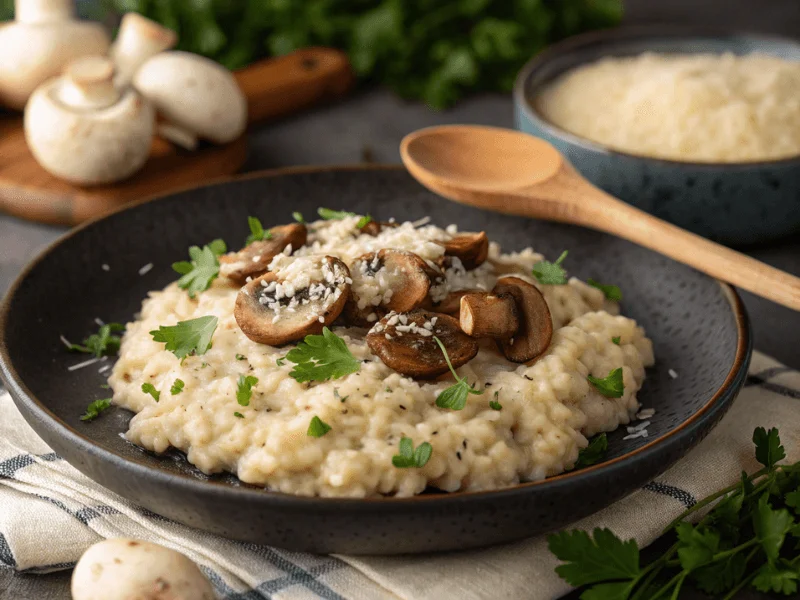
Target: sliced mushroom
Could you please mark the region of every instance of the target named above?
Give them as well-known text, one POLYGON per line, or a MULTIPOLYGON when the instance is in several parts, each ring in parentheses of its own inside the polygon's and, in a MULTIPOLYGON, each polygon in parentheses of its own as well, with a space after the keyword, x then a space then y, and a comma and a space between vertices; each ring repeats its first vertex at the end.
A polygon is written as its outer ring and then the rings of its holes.
POLYGON ((362 255, 351 264, 353 279, 351 299, 346 309, 346 318, 350 324, 363 326, 374 323, 377 317, 381 317, 390 311, 405 312, 418 307, 426 300, 431 283, 427 272, 429 268, 423 259, 411 252, 389 249, 382 250, 362 255), (377 316, 371 318, 372 313, 377 316))
POLYGON ((234 280, 243 284, 248 277, 256 277, 266 272, 272 259, 290 245, 294 251, 305 244, 307 239, 307 230, 304 224, 294 223, 270 228, 271 238, 253 242, 236 253, 230 253, 220 257, 220 275, 234 280))
POLYGON ((270 272, 250 282, 241 289, 237 297, 234 312, 235 319, 244 334, 253 341, 274 346, 301 339, 308 335, 320 333, 325 325, 329 325, 341 314, 350 292, 350 275, 347 266, 336 257, 326 256, 315 264, 312 259, 301 259, 309 262, 306 272, 319 271, 305 287, 297 288, 293 281, 282 280, 278 273, 270 272))
POLYGON ((388 222, 370 221, 365 225, 361 228, 361 232, 368 235, 372 236, 376 236, 380 233, 385 229, 398 227, 398 224, 395 222, 388 222))
POLYGON ((545 352, 549 345, 553 334, 553 327, 552 320, 548 306, 541 292, 533 285, 517 277, 504 277, 499 279, 492 292, 495 296, 511 296, 515 301, 519 322, 519 327, 512 337, 496 340, 499 347, 507 359, 519 363, 531 361, 545 352))
POLYGON ((379 321, 366 336, 367 343, 372 351, 389 367, 404 375, 423 379, 436 377, 448 371, 448 366, 443 353, 434 339, 435 335, 442 343, 446 349, 454 368, 461 366, 473 358, 478 353, 478 343, 460 330, 457 320, 450 316, 419 309, 406 313, 391 313, 379 321))
POLYGON ((461 261, 465 269, 471 270, 481 265, 487 259, 489 246, 488 238, 485 232, 459 234, 447 241, 436 242, 445 249, 445 255, 450 256, 458 257, 461 261))
POLYGON ((459 321, 462 330, 472 337, 481 338, 507 339, 517 334, 519 327, 518 312, 514 298, 510 294, 472 293, 463 295, 460 301, 460 314, 459 321))

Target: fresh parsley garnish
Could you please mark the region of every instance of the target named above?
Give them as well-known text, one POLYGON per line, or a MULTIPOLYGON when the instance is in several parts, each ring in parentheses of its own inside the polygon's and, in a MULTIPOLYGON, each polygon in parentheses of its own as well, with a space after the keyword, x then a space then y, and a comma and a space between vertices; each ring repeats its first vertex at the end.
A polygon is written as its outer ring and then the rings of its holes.
POLYGON ((106 384, 101 384, 99 387, 102 389, 110 389, 110 385, 106 384))
POLYGON ((481 395, 483 391, 474 390, 474 386, 470 386, 465 379, 458 376, 453 367, 448 354, 443 344, 438 337, 434 336, 434 340, 439 346, 444 356, 448 366, 453 376, 456 380, 456 383, 442 391, 436 398, 436 406, 443 408, 448 408, 454 410, 462 410, 466 404, 466 400, 469 394, 481 395))
POLYGON ((288 352, 284 358, 296 364, 289 375, 301 383, 311 381, 326 381, 332 379, 337 379, 359 371, 361 362, 353 356, 342 338, 331 332, 328 327, 324 327, 322 335, 309 335, 305 337, 304 341, 288 352))
POLYGON ((218 277, 220 267, 218 257, 226 252, 226 246, 224 240, 218 239, 202 247, 194 246, 189 248, 190 261, 175 262, 172 266, 173 270, 182 275, 178 281, 178 287, 187 290, 190 297, 194 298, 196 293, 204 291, 209 288, 213 280, 218 277))
POLYGON ((94 419, 111 406, 111 398, 105 399, 95 400, 88 405, 85 413, 79 418, 84 421, 90 421, 94 419))
POLYGON ((248 224, 251 234, 246 238, 245 245, 246 246, 256 241, 268 240, 273 238, 270 230, 265 230, 261 222, 258 218, 252 216, 248 216, 248 224))
POLYGON ((286 356, 285 356, 277 359, 276 360, 276 365, 278 366, 282 366, 285 364, 286 356))
POLYGON ((426 442, 422 443, 414 450, 412 438, 402 437, 399 443, 399 455, 392 456, 392 464, 398 468, 421 468, 425 466, 429 460, 432 454, 432 447, 430 443, 426 442))
POLYGON ((619 398, 623 396, 624 390, 623 373, 622 368, 618 368, 611 371, 606 378, 597 378, 590 375, 587 376, 588 381, 604 396, 612 398, 619 398))
POLYGON ((569 252, 565 250, 554 263, 544 260, 539 262, 534 265, 532 270, 534 275, 540 284, 545 285, 563 285, 567 283, 567 272, 561 265, 569 252))
POLYGON ((695 503, 667 527, 676 542, 663 553, 644 564, 635 540, 623 541, 608 529, 595 529, 593 533, 577 530, 561 532, 548 537, 549 548, 563 563, 555 571, 572 586, 588 586, 581 598, 596 600, 679 598, 683 589, 691 585, 716 598, 731 598, 735 592, 748 586, 763 592, 771 592, 796 597, 800 580, 800 511, 797 506, 800 494, 800 463, 780 464, 785 452, 776 429, 766 430, 760 427, 753 434, 756 458, 764 467, 750 475, 743 473, 742 480, 695 503), (694 524, 688 518, 704 508, 707 513, 694 524))
POLYGON ((293 219, 297 222, 303 224, 307 223, 306 222, 303 215, 298 211, 296 211, 292 213, 292 215, 293 219))
POLYGON ((151 395, 156 402, 159 402, 160 396, 160 392, 156 389, 154 385, 148 382, 141 384, 141 390, 143 393, 151 395))
POLYGON ((589 440, 588 446, 580 450, 578 457, 573 469, 580 469, 600 462, 606 455, 608 448, 608 442, 606 433, 600 433, 589 440))
POLYGON ((614 343, 616 345, 620 345, 621 337, 619 336, 616 336, 612 337, 612 343, 614 343))
POLYGON ((235 359, 240 361, 242 360, 246 360, 246 356, 243 355, 239 353, 238 353, 236 354, 235 355, 235 359))
POLYGON ((171 395, 176 395, 182 392, 185 386, 185 382, 178 378, 174 382, 170 389, 171 395))
POLYGON ((338 388, 334 388, 334 397, 343 403, 344 402, 350 397, 346 396, 342 397, 339 393, 338 388))
POLYGON ((83 340, 81 345, 68 343, 68 350, 91 354, 98 358, 104 355, 109 355, 117 353, 119 349, 121 340, 119 336, 113 335, 112 332, 117 332, 125 330, 125 326, 119 323, 108 323, 100 326, 98 333, 90 335, 83 340))
POLYGON ((251 376, 240 375, 238 379, 236 397, 238 404, 242 406, 248 406, 252 395, 252 387, 258 383, 258 378, 251 376))
POLYGON ((233 413, 235 417, 240 418, 244 418, 244 415, 238 411, 233 413))
MULTIPOLYGON (((325 220, 341 220, 350 217, 359 216, 355 213, 347 211, 338 211, 326 208, 318 208, 318 215, 325 220)), ((361 217, 357 223, 357 228, 361 229, 370 222, 372 221, 372 216, 366 215, 361 217)))
POLYGON ((311 420, 307 432, 307 436, 318 438, 323 436, 331 430, 331 426, 321 420, 318 416, 314 416, 311 420))
POLYGON ((165 343, 165 350, 170 351, 177 357, 182 359, 190 354, 202 355, 210 348, 212 336, 217 326, 218 320, 216 316, 206 316, 179 322, 174 326, 160 326, 158 330, 149 331, 154 341, 165 343))
POLYGON ((607 299, 614 301, 622 301, 622 293, 619 287, 615 285, 606 285, 598 282, 593 279, 589 278, 587 282, 590 286, 594 287, 602 291, 607 299))
POLYGON ((494 410, 498 411, 502 409, 502 406, 499 401, 499 390, 498 390, 494 392, 494 400, 489 402, 489 405, 492 410, 494 410))

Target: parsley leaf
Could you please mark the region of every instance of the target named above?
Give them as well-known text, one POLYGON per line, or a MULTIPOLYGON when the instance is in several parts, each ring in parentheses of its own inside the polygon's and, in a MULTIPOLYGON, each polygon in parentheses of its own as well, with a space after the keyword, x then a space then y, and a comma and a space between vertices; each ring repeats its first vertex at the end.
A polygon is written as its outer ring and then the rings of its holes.
POLYGON ((432 454, 432 447, 430 443, 426 442, 422 443, 414 450, 412 438, 402 437, 399 443, 399 455, 392 456, 392 464, 397 468, 421 468, 425 466, 429 460, 432 454))
POLYGON ((240 375, 238 379, 236 396, 238 404, 244 406, 248 406, 252 395, 252 387, 258 383, 258 379, 253 376, 240 375))
POLYGON ((755 454, 757 461, 769 469, 772 469, 777 462, 785 458, 785 450, 781 444, 777 428, 772 428, 768 433, 762 426, 755 429, 752 440, 756 446, 755 454))
POLYGON ((239 353, 238 353, 236 354, 235 355, 235 359, 239 361, 244 360, 246 360, 246 356, 243 355, 239 353))
POLYGON ((174 382, 170 389, 171 395, 176 395, 182 392, 185 385, 184 381, 178 378, 174 382))
POLYGON ((309 335, 305 337, 304 341, 288 352, 284 359, 296 364, 289 375, 301 383, 309 381, 326 381, 330 379, 337 379, 356 372, 360 369, 361 362, 353 356, 342 338, 331 332, 328 327, 324 327, 322 335, 309 335))
MULTIPOLYGON (((355 213, 347 211, 338 211, 326 208, 318 208, 318 215, 325 220, 341 220, 350 217, 359 216, 355 213)), ((356 226, 360 229, 362 228, 372 221, 372 217, 368 215, 361 216, 356 226)))
POLYGON ((465 379, 458 376, 453 367, 445 347, 438 337, 434 336, 434 340, 439 346, 444 356, 448 366, 453 376, 456 380, 456 383, 442 391, 436 398, 436 406, 443 408, 448 408, 454 410, 461 410, 465 407, 467 398, 469 394, 482 395, 483 391, 474 390, 474 386, 470 386, 465 379))
POLYGON ((562 285, 567 284, 566 271, 560 266, 569 252, 565 250, 554 263, 544 260, 537 263, 533 266, 533 274, 541 285, 562 285))
POLYGON ((143 393, 151 395, 156 402, 158 402, 160 398, 160 392, 156 389, 154 385, 148 382, 141 384, 141 390, 143 393))
POLYGON ((371 216, 370 215, 366 215, 361 217, 357 223, 356 228, 361 229, 373 220, 371 216))
POLYGON ((334 397, 340 401, 342 403, 344 403, 349 397, 349 395, 347 396, 342 397, 339 393, 339 392, 338 388, 334 388, 334 397))
POLYGON ((210 348, 212 336, 217 326, 218 320, 216 316, 206 316, 179 322, 174 326, 160 326, 158 330, 149 331, 154 341, 165 343, 165 350, 171 351, 177 357, 182 359, 190 354, 202 355, 210 348))
POLYGON ((798 581, 800 581, 800 570, 787 563, 787 561, 782 561, 780 566, 768 563, 761 566, 753 580, 753 587, 762 592, 774 592, 786 595, 791 595, 796 593, 798 589, 798 581))
POLYGON ((639 575, 639 550, 635 540, 623 542, 608 529, 595 528, 592 538, 586 531, 576 530, 569 532, 561 532, 548 536, 548 547, 555 556, 566 563, 556 568, 556 572, 572 586, 583 586, 608 580, 633 579, 639 575))
POLYGON ((678 556, 682 567, 687 571, 691 571, 712 562, 719 549, 720 541, 720 535, 713 531, 694 526, 687 522, 681 522, 675 527, 678 538, 678 556))
POLYGON ((111 398, 108 399, 102 399, 93 401, 88 405, 85 413, 79 418, 84 421, 90 421, 101 415, 99 414, 111 406, 111 398))
POLYGON ((319 417, 315 415, 311 420, 307 432, 307 436, 318 438, 323 436, 331 430, 331 426, 324 422, 319 417))
POLYGON ((621 337, 622 336, 614 336, 616 337, 612 337, 612 343, 619 346, 620 345, 621 337))
POLYGON ((233 413, 235 417, 240 418, 244 418, 244 415, 238 411, 233 413))
POLYGON ((68 350, 92 354, 98 358, 102 357, 104 354, 108 355, 115 354, 119 349, 121 340, 120 336, 112 335, 112 332, 117 332, 125 330, 125 326, 119 323, 108 323, 100 326, 97 334, 93 334, 84 339, 81 345, 68 343, 68 350))
POLYGON ((245 241, 245 246, 257 241, 267 240, 272 239, 272 235, 270 231, 263 228, 261 221, 257 218, 252 216, 248 216, 248 225, 251 232, 245 241))
POLYGON ((759 499, 756 510, 753 515, 753 524, 757 539, 761 544, 768 559, 772 563, 777 559, 786 535, 792 528, 794 522, 792 517, 786 509, 775 510, 768 504, 768 494, 764 494, 759 499))
POLYGON ((209 288, 213 280, 217 278, 219 273, 219 264, 218 257, 226 252, 226 246, 223 240, 217 239, 202 248, 195 246, 189 247, 190 261, 175 262, 172 266, 173 270, 182 275, 178 281, 178 286, 188 291, 190 298, 194 298, 196 293, 204 291, 209 288))
POLYGON ((607 285, 600 283, 593 279, 589 278, 587 282, 590 286, 594 287, 602 291, 607 299, 614 301, 622 301, 622 293, 619 287, 615 285, 607 285))
POLYGON ((494 410, 498 411, 502 409, 502 405, 497 401, 495 400, 489 402, 489 405, 492 410, 494 410))
POLYGON ((624 393, 624 385, 622 368, 618 368, 611 371, 606 378, 598 378, 588 375, 587 380, 603 395, 607 397, 614 398, 622 397, 624 393))
POLYGON ((292 215, 295 221, 302 224, 305 224, 306 222, 303 216, 299 211, 296 211, 292 213, 292 215))
POLYGON ((580 450, 578 457, 573 469, 578 469, 593 465, 603 460, 608 448, 608 442, 606 433, 601 433, 591 439, 587 447, 580 450))

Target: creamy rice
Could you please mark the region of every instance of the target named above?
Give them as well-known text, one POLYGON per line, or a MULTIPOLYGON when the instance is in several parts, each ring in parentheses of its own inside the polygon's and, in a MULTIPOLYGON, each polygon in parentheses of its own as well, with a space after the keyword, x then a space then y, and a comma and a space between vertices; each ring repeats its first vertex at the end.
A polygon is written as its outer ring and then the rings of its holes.
MULTIPOLYGON (((485 393, 470 396, 463 411, 445 410, 434 405, 437 394, 454 383, 450 373, 432 381, 415 381, 392 370, 374 356, 365 342, 365 329, 332 326, 361 364, 359 372, 326 383, 299 383, 288 375, 294 365, 276 363, 293 345, 275 348, 253 342, 241 332, 232 314, 238 288, 222 278, 193 300, 175 284, 151 293, 136 321, 129 323, 110 379, 115 403, 135 412, 126 438, 147 449, 161 453, 172 447, 185 451, 190 462, 207 474, 230 470, 245 482, 292 494, 361 497, 382 494, 405 496, 416 494, 431 486, 447 491, 496 489, 557 474, 571 468, 589 436, 629 423, 640 406, 635 396, 653 359, 651 343, 633 320, 617 315, 617 305, 604 299, 602 292, 573 278, 565 285, 540 286, 530 276, 532 266, 543 257, 529 249, 504 255, 493 242, 488 262, 473 271, 452 270, 439 293, 470 287, 491 290, 498 275, 512 272, 541 288, 551 310, 555 331, 548 351, 530 366, 506 361, 492 340, 481 340, 479 354, 457 372, 485 393), (220 320, 207 353, 180 360, 151 338, 151 329, 206 315, 215 315, 220 320), (424 468, 395 468, 391 463, 401 437, 411 437, 415 446, 427 440, 434 449, 424 468), (625 390, 621 398, 605 398, 585 379, 589 374, 602 378, 622 366, 625 390), (235 399, 239 375, 258 377, 249 406, 240 406, 235 399), (332 428, 324 437, 308 437, 309 422, 315 414, 332 428), (161 392, 159 403, 140 389, 148 381, 161 392), (176 378, 186 382, 182 392, 173 396, 169 390, 176 378), (491 410, 489 401, 499 401, 503 410, 491 410)), ((431 240, 447 240, 457 229, 405 224, 384 230, 377 236, 359 235, 356 218, 311 223, 308 244, 291 255, 278 255, 272 267, 287 269, 304 257, 325 254, 338 257, 349 265, 365 253, 386 248, 408 250, 433 263, 444 251, 431 240)), ((378 298, 379 289, 364 295, 378 298)))

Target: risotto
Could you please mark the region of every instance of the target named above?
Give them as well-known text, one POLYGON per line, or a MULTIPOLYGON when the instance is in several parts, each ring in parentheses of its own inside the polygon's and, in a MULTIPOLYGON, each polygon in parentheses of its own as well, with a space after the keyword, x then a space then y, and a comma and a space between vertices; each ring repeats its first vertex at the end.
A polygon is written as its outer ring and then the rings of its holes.
POLYGON ((619 315, 614 295, 572 278, 557 281, 564 268, 529 249, 506 253, 483 234, 461 234, 453 224, 445 229, 422 223, 364 223, 368 218, 340 213, 333 219, 273 228, 271 238, 253 242, 239 253, 224 255, 209 246, 195 252, 191 266, 216 265, 220 276, 193 286, 189 263, 176 267, 185 277, 148 297, 135 321, 128 323, 110 379, 114 403, 135 412, 126 435, 131 442, 158 453, 177 447, 204 473, 233 472, 243 482, 297 495, 362 497, 381 495, 411 496, 431 487, 446 491, 495 489, 545 478, 572 468, 590 436, 628 424, 639 408, 636 395, 653 360, 651 342, 633 320, 619 315), (203 325, 209 344, 198 342, 188 352, 174 336, 186 323, 203 325), (446 363, 452 362, 458 381, 446 363))

